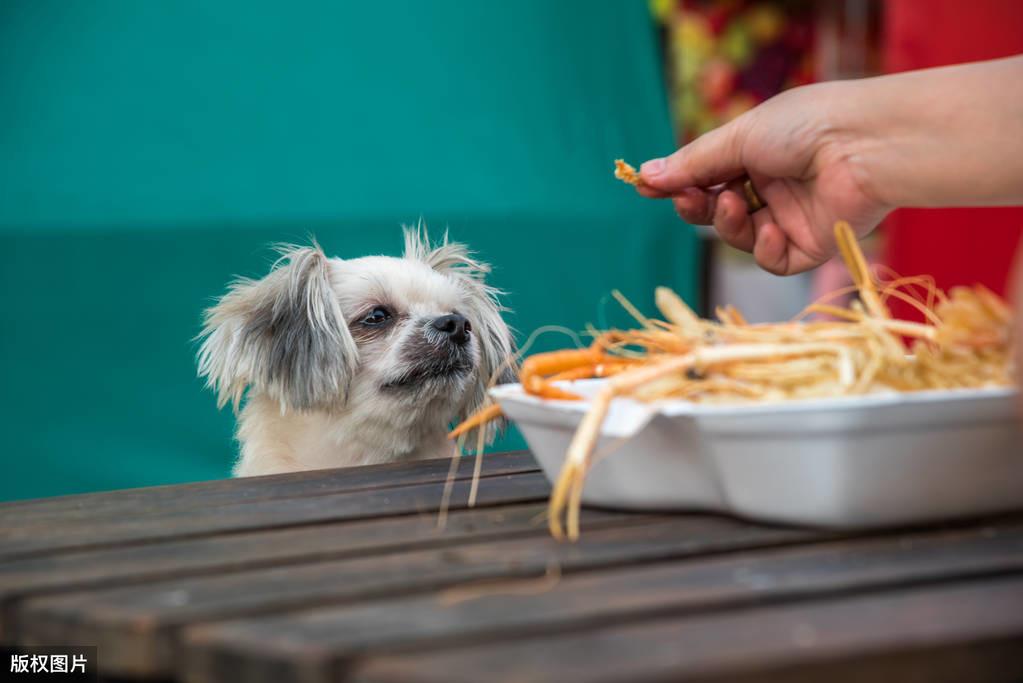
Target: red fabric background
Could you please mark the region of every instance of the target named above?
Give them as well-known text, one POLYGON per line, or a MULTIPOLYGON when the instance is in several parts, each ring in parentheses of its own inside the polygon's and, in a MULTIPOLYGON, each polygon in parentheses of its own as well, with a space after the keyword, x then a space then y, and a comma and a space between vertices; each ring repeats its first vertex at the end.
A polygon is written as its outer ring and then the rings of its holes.
MULTIPOLYGON (((981 283, 1004 295, 1014 255, 1023 230, 1023 207, 1006 208, 952 209, 903 209, 895 212, 885 221, 886 249, 884 261, 902 275, 933 274, 940 288, 981 283)), ((1023 52, 1023 0, 888 0, 885 6, 884 56, 886 69, 891 72, 1003 57, 1023 52)), ((911 311, 892 305, 899 317, 915 317, 911 311)))

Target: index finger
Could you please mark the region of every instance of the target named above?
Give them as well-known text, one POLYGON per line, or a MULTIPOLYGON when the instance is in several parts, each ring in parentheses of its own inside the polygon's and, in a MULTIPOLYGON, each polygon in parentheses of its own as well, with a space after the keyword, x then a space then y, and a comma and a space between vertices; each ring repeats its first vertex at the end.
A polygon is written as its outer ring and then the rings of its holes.
POLYGON ((732 180, 745 173, 742 158, 742 148, 745 126, 740 118, 706 133, 666 158, 650 160, 642 164, 640 171, 642 182, 654 190, 665 193, 675 193, 689 187, 705 188, 732 180))

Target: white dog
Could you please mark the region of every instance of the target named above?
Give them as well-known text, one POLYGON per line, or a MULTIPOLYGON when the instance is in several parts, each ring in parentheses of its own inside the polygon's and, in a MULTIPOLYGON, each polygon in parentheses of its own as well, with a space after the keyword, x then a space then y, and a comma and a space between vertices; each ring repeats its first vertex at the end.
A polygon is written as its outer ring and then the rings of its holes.
POLYGON ((233 474, 247 476, 311 469, 403 461, 449 455, 451 447, 444 436, 451 423, 472 414, 484 401, 487 384, 496 372, 500 381, 514 381, 513 342, 494 289, 483 282, 489 267, 475 260, 463 245, 446 242, 432 249, 425 232, 406 228, 403 258, 374 256, 349 260, 326 257, 319 247, 286 247, 270 273, 259 281, 239 279, 206 315, 198 359, 199 373, 218 394, 218 407, 231 400, 236 409, 248 389, 237 432, 242 449, 233 474))

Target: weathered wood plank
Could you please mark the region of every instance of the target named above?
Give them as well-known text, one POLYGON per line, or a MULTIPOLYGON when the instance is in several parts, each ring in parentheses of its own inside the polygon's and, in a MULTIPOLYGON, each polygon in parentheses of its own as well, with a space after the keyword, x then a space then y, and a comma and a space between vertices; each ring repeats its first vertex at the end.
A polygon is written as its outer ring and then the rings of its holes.
POLYGON ((555 564, 565 573, 626 564, 795 542, 821 536, 819 532, 754 526, 726 518, 707 516, 680 516, 652 520, 637 526, 587 529, 580 544, 561 544, 548 537, 504 540, 332 562, 155 583, 128 588, 61 595, 57 597, 27 600, 13 611, 13 634, 17 643, 34 644, 65 642, 96 643, 104 653, 102 665, 109 674, 154 676, 167 674, 175 663, 180 627, 193 623, 355 601, 371 600, 449 587, 467 581, 541 575, 555 564))
POLYGON ((540 582, 468 587, 431 595, 406 597, 362 605, 329 607, 262 618, 223 622, 189 629, 180 661, 185 667, 183 678, 198 683, 214 683, 242 678, 253 683, 265 681, 331 681, 367 651, 438 651, 446 646, 507 641, 543 633, 556 634, 711 610, 735 609, 766 601, 799 600, 835 594, 1023 571, 1023 522, 1011 527, 911 533, 895 537, 867 538, 730 555, 718 558, 619 569, 615 571, 568 576, 553 584, 540 582))
MULTIPOLYGON (((370 656, 349 673, 349 680, 369 683, 552 682, 597 683, 658 681, 806 683, 810 681, 885 681, 943 683, 970 681, 1016 681, 1023 678, 1023 608, 1023 577, 1002 578, 792 603, 618 625, 562 635, 543 635, 481 646, 474 644, 428 652, 370 656)), ((330 680, 345 680, 343 670, 330 680)))
MULTIPOLYGON (((44 531, 25 529, 10 532, 0 545, 0 561, 59 551, 188 537, 325 522, 434 512, 441 502, 444 485, 442 481, 437 482, 314 496, 219 505, 214 508, 188 508, 155 513, 145 516, 126 516, 96 524, 52 525, 44 531)), ((541 501, 549 492, 548 482, 541 472, 492 476, 481 480, 477 505, 485 506, 541 501)), ((464 479, 455 483, 451 499, 454 510, 464 507, 471 482, 464 479)))
MULTIPOLYGON (((267 476, 199 482, 190 484, 141 488, 0 503, 0 542, 10 531, 53 524, 93 523, 102 520, 196 508, 255 501, 312 496, 444 481, 450 469, 450 459, 435 459, 416 462, 310 471, 267 476)), ((539 471, 536 462, 528 452, 486 455, 481 466, 484 477, 539 471)), ((461 480, 472 476, 474 458, 460 458, 456 476, 461 480)))
MULTIPOLYGON (((0 641, 7 629, 7 614, 16 601, 30 596, 123 586, 179 577, 220 574, 256 569, 448 546, 462 542, 546 535, 546 503, 530 503, 522 505, 456 510, 452 511, 441 529, 435 513, 311 525, 303 527, 259 531, 38 556, 0 563, 0 641)), ((583 510, 583 523, 587 528, 640 524, 653 518, 644 514, 595 510, 583 510)))

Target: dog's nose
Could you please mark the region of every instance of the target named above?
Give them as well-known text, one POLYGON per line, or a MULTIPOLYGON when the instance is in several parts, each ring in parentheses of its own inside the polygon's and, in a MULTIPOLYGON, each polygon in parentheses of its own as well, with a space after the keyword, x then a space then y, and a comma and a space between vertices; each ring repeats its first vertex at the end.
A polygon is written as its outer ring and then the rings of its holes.
POLYGON ((435 318, 432 323, 433 327, 439 331, 448 335, 450 340, 454 343, 459 344, 465 344, 469 339, 472 328, 470 322, 463 316, 459 314, 450 314, 435 318))

